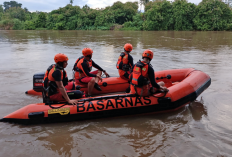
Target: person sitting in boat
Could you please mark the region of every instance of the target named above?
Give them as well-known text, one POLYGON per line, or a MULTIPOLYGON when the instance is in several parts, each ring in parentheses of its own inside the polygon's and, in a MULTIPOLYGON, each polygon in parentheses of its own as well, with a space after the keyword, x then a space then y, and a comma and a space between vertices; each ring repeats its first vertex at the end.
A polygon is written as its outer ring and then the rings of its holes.
POLYGON ((130 76, 130 86, 131 92, 132 94, 136 94, 140 96, 148 96, 154 93, 158 90, 168 91, 169 90, 165 87, 164 86, 164 82, 161 81, 161 82, 156 83, 155 78, 154 70, 151 65, 150 62, 153 58, 153 52, 150 50, 148 49, 143 52, 142 57, 143 60, 136 63, 132 68, 133 70, 130 76))
POLYGON ((83 97, 84 93, 78 90, 74 90, 75 88, 75 86, 73 82, 68 82, 68 79, 66 71, 63 69, 67 67, 68 63, 68 57, 64 54, 60 53, 55 55, 54 60, 56 64, 51 64, 53 65, 49 66, 45 74, 44 79, 44 88, 48 90, 46 94, 48 97, 49 95, 50 100, 55 101, 61 102, 62 101, 66 101, 70 104, 75 105, 77 104, 77 100, 70 100, 73 99, 77 99, 83 97))
MULTIPOLYGON (((128 43, 124 45, 124 52, 121 53, 119 57, 117 62, 116 67, 118 70, 119 75, 121 78, 126 80, 129 81, 129 76, 131 72, 131 69, 133 65, 133 58, 130 54, 131 50, 132 52, 133 46, 129 43, 128 43)), ((129 86, 126 90, 126 93, 129 93, 130 91, 130 84, 129 86)))
POLYGON ((92 58, 93 50, 90 48, 84 48, 82 51, 83 56, 77 59, 74 65, 73 69, 75 72, 74 76, 75 78, 75 82, 78 84, 88 84, 88 97, 91 97, 93 88, 95 88, 100 91, 102 91, 98 84, 99 80, 102 81, 102 80, 101 76, 103 71, 107 78, 108 76, 109 78, 109 74, 93 61, 92 58), (91 73, 92 68, 92 66, 99 70, 96 70, 92 72, 91 73))
POLYGON ((133 58, 130 54, 131 50, 132 52, 133 46, 129 43, 128 43, 124 45, 124 52, 121 53, 119 57, 117 62, 116 67, 118 70, 119 75, 122 79, 129 80, 130 70, 132 68, 133 64, 133 58))

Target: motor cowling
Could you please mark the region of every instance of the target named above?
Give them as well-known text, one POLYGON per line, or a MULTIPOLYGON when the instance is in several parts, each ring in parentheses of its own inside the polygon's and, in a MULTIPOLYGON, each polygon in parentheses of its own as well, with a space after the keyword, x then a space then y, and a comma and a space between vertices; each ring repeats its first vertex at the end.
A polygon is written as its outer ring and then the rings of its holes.
POLYGON ((42 73, 37 73, 33 75, 33 90, 37 92, 42 92, 43 90, 43 81, 45 73, 46 72, 40 72, 42 73))

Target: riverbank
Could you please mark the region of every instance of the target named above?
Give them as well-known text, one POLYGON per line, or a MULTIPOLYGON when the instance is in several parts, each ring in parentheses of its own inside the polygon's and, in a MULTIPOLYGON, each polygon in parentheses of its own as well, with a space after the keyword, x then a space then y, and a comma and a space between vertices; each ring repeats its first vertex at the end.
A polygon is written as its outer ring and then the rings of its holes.
POLYGON ((203 1, 197 5, 188 2, 184 0, 179 0, 172 2, 163 0, 165 1, 158 1, 150 2, 145 5, 145 13, 138 12, 138 2, 129 2, 123 3, 119 1, 108 7, 100 9, 93 9, 86 5, 81 8, 78 6, 73 6, 69 4, 62 8, 55 10, 48 13, 44 12, 30 12, 20 7, 11 7, 4 11, 0 12, 0 28, 7 30, 129 30, 160 31, 165 30, 188 31, 225 31, 232 30, 232 10, 228 5, 221 1, 217 0, 211 0, 203 1))

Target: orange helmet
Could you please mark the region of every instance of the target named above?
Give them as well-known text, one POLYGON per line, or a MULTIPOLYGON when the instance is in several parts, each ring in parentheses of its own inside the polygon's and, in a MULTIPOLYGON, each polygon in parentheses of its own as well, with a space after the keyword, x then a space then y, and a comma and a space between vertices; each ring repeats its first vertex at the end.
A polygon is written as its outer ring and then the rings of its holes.
POLYGON ((82 51, 83 56, 85 56, 85 57, 90 55, 91 56, 92 56, 93 50, 90 48, 84 48, 82 51))
POLYGON ((142 55, 143 58, 149 58, 151 61, 153 58, 153 52, 150 50, 148 49, 144 51, 142 55))
POLYGON ((129 52, 132 51, 133 47, 130 43, 128 43, 124 45, 124 47, 125 51, 129 52))
POLYGON ((68 61, 68 58, 65 54, 59 53, 55 55, 54 59, 55 63, 61 62, 68 61))

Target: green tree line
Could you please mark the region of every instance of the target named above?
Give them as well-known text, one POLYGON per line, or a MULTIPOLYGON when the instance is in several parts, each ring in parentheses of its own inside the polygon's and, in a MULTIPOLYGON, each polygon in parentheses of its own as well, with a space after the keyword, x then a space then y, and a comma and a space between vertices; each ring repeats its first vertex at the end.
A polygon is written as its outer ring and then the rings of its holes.
POLYGON ((139 5, 138 2, 129 2, 123 3, 119 1, 108 7, 100 9, 93 9, 86 5, 81 8, 80 6, 73 6, 72 3, 65 6, 65 7, 54 10, 48 13, 44 12, 31 12, 26 8, 21 8, 22 4, 15 1, 6 2, 2 5, 0 5, 0 29, 27 30, 109 30, 113 29, 126 30, 145 30, 149 31, 156 30, 189 30, 212 31, 232 30, 232 9, 226 4, 219 0, 204 0, 197 5, 187 2, 187 0, 176 0, 172 2, 165 0, 148 1, 141 0, 139 5), (142 3, 145 7, 145 11, 143 13, 137 10, 142 3))

